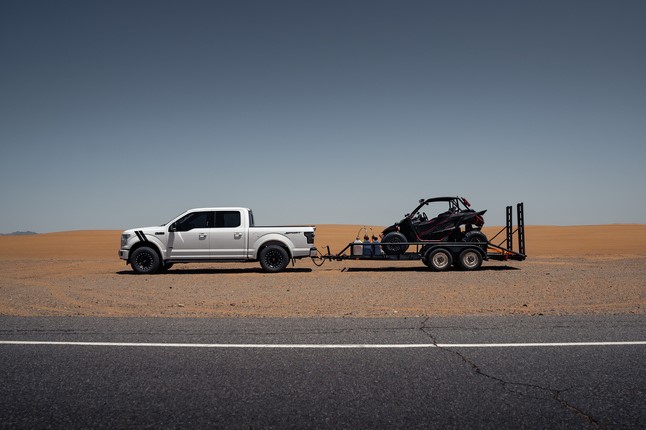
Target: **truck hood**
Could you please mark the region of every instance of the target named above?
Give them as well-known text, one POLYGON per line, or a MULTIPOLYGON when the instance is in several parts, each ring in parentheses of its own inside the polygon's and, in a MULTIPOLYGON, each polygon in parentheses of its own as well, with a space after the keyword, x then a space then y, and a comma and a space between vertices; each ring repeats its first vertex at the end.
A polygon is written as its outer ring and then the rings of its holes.
POLYGON ((153 235, 157 232, 163 232, 165 233, 167 229, 166 226, 151 226, 149 227, 142 227, 125 230, 122 234, 128 234, 133 235, 137 233, 135 232, 142 232, 145 234, 149 234, 153 235))

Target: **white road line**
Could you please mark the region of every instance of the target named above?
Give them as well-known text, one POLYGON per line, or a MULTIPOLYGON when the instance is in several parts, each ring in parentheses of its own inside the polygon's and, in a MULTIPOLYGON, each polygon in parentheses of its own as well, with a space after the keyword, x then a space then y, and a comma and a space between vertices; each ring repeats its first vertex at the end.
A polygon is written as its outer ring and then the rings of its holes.
POLYGON ((147 343, 125 342, 78 342, 56 341, 20 341, 0 340, 0 345, 36 345, 59 346, 81 346, 104 347, 152 347, 175 348, 186 348, 257 349, 399 349, 432 348, 505 348, 528 347, 576 347, 599 346, 619 346, 646 345, 646 341, 595 342, 566 342, 544 343, 499 343, 467 344, 216 344, 194 343, 147 343))

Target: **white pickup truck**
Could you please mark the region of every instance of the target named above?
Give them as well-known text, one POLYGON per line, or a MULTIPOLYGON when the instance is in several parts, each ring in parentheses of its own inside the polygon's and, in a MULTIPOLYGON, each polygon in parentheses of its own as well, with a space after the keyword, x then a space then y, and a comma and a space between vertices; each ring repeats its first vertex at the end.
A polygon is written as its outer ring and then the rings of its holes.
POLYGON ((247 208, 231 207, 220 208, 199 208, 188 210, 162 226, 126 230, 122 233, 119 257, 131 265, 136 273, 150 274, 169 269, 175 263, 251 261, 259 261, 263 269, 268 272, 279 272, 285 269, 289 261, 316 255, 314 244, 315 226, 265 227, 255 227, 252 210, 247 208))

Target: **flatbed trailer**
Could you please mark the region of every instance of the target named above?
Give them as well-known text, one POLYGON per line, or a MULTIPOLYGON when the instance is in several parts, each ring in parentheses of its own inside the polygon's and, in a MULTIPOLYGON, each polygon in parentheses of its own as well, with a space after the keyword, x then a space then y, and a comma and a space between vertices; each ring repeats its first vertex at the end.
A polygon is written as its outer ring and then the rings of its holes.
POLYGON ((517 225, 514 229, 512 206, 506 206, 506 225, 492 238, 487 242, 444 242, 434 241, 412 242, 396 242, 397 246, 414 249, 413 251, 394 254, 386 254, 382 248, 382 244, 378 242, 351 242, 337 254, 332 254, 328 246, 326 255, 319 255, 320 259, 333 261, 354 260, 387 261, 403 261, 420 260, 431 269, 438 271, 443 271, 454 265, 464 270, 475 270, 481 267, 482 262, 487 260, 506 261, 511 260, 522 261, 527 258, 525 249, 524 212, 524 203, 517 203, 517 225), (492 241, 505 232, 505 237, 501 243, 496 244, 492 241), (518 245, 518 251, 513 250, 514 235, 517 239, 518 245))

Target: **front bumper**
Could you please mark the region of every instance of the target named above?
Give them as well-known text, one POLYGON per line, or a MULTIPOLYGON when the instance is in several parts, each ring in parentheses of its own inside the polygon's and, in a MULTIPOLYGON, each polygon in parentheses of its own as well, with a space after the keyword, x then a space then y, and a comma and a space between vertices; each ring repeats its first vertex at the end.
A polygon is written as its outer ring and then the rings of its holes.
POLYGON ((120 259, 128 261, 129 255, 129 250, 125 250, 121 249, 118 253, 120 259))

